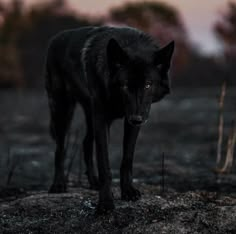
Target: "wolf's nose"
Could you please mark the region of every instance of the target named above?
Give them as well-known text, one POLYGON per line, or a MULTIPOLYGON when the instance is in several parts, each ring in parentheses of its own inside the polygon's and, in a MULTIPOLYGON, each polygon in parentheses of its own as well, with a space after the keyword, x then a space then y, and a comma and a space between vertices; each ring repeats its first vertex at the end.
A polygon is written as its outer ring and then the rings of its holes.
POLYGON ((129 121, 134 125, 140 125, 143 121, 143 117, 139 115, 132 115, 131 117, 130 115, 129 121))

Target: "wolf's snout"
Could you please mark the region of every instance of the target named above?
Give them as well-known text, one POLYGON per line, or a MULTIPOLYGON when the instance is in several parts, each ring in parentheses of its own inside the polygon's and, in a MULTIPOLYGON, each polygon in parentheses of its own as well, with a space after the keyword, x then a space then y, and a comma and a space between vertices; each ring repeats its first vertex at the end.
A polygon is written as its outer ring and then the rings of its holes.
POLYGON ((129 122, 134 125, 141 125, 142 124, 144 119, 143 118, 141 115, 133 115, 129 117, 129 122))

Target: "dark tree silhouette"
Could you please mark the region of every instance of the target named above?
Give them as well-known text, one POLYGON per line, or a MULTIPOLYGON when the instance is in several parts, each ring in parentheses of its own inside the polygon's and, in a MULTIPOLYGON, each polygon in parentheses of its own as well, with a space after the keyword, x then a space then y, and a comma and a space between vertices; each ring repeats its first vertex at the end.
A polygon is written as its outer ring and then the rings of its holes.
POLYGON ((38 87, 43 85, 43 66, 47 48, 50 37, 62 30, 84 26, 90 24, 89 20, 73 15, 66 7, 65 0, 55 0, 48 3, 34 5, 30 10, 26 11, 23 8, 23 4, 21 4, 21 0, 13 0, 10 5, 4 6, 4 4, 0 4, 0 13, 4 19, 2 25, 0 25, 0 54, 1 52, 0 61, 1 66, 0 69, 0 87, 11 86, 18 87, 24 85, 27 87, 38 87))
POLYGON ((89 24, 88 20, 74 16, 66 11, 63 15, 61 10, 63 5, 61 0, 59 5, 57 0, 49 4, 37 6, 31 9, 27 16, 27 25, 29 25, 26 29, 22 31, 18 42, 18 46, 20 49, 20 56, 22 64, 24 71, 24 77, 26 81, 28 86, 33 87, 37 87, 42 86, 44 81, 43 77, 43 70, 44 60, 50 38, 57 33, 63 30, 84 26, 89 24))
POLYGON ((0 24, 0 65, 1 63, 0 70, 0 84, 2 87, 17 86, 22 86, 24 82, 23 80, 21 63, 19 56, 19 49, 16 44, 18 39, 19 33, 19 29, 24 27, 22 20, 22 5, 20 0, 13 0, 9 7, 5 6, 2 2, 0 11, 3 21, 1 26, 0 24))
POLYGON ((116 24, 127 25, 135 27, 140 29, 150 34, 155 38, 156 38, 161 45, 167 43, 171 40, 175 40, 176 44, 177 52, 175 55, 176 58, 174 63, 175 67, 175 71, 183 67, 188 59, 188 55, 190 48, 188 36, 185 27, 178 10, 171 6, 165 3, 159 2, 149 1, 151 2, 142 2, 128 3, 123 6, 112 9, 107 20, 108 24, 116 24))
POLYGON ((233 55, 234 57, 236 54, 236 3, 232 2, 231 1, 228 5, 228 9, 227 10, 220 20, 215 24, 214 29, 216 34, 221 41, 225 47, 225 51, 229 56, 233 55))
POLYGON ((236 70, 236 3, 234 2, 229 2, 228 5, 226 12, 222 15, 221 19, 220 19, 216 22, 214 26, 214 30, 217 36, 222 43, 224 51, 225 60, 226 78, 227 79, 229 84, 236 84, 235 78, 236 70))

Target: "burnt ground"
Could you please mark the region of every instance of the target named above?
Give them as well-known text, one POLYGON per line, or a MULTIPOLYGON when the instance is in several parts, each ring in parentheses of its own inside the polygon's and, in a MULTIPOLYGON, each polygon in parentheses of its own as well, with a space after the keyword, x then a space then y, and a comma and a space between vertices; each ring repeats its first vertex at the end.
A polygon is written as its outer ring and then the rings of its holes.
MULTIPOLYGON (((121 159, 122 121, 115 122, 111 130, 110 158, 114 184, 114 190, 116 210, 108 215, 98 217, 95 213, 95 207, 97 200, 97 192, 87 189, 87 182, 84 173, 85 168, 81 160, 81 142, 85 133, 84 117, 79 108, 76 113, 69 142, 68 155, 66 163, 66 174, 69 170, 69 194, 48 195, 47 191, 52 180, 53 172, 53 159, 54 145, 48 134, 48 110, 45 95, 41 92, 28 91, 24 93, 14 92, 1 92, 0 97, 0 105, 1 109, 0 124, 0 233, 147 233, 236 233, 236 166, 235 162, 230 174, 216 176, 214 172, 216 157, 217 129, 217 104, 220 88, 212 89, 183 89, 175 90, 174 94, 159 103, 153 106, 149 123, 143 127, 138 140, 135 156, 134 171, 135 184, 141 191, 143 195, 141 200, 136 202, 125 202, 120 200, 118 184, 119 180, 119 164, 121 159), (163 173, 164 169, 164 185, 165 193, 162 193, 163 173), (163 151, 165 157, 164 168, 162 166, 162 159, 163 151)), ((224 112, 225 123, 223 155, 225 155, 227 137, 231 121, 236 115, 236 93, 233 87, 227 93, 224 112)))
POLYGON ((17 200, 0 204, 0 219, 1 233, 83 233, 215 233, 236 233, 236 197, 225 196, 212 192, 198 192, 200 191, 182 193, 170 192, 160 195, 160 190, 157 186, 137 185, 144 194, 141 200, 134 202, 125 202, 120 200, 117 186, 114 190, 116 210, 106 215, 97 216, 95 210, 95 204, 97 199, 96 192, 82 188, 80 189, 71 189, 70 193, 50 195, 44 192, 39 192, 17 200))

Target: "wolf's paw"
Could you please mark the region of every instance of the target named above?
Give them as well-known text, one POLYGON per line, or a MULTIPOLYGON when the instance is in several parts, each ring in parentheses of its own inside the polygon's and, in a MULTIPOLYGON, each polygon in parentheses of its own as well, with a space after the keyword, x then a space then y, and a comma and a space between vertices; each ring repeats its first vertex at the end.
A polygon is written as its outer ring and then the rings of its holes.
POLYGON ((127 187, 123 189, 122 188, 121 197, 122 200, 131 201, 136 201, 140 199, 141 198, 141 194, 140 191, 131 186, 127 187))
POLYGON ((113 200, 110 200, 106 201, 100 201, 97 206, 96 209, 96 214, 100 215, 109 213, 115 209, 115 206, 113 200))
POLYGON ((53 183, 48 192, 49 193, 63 193, 67 192, 66 184, 64 183, 53 183))

